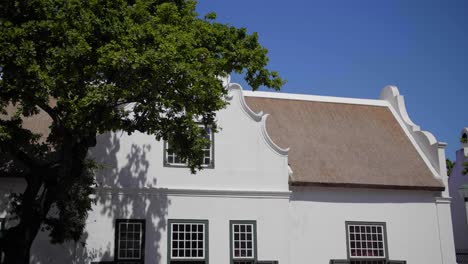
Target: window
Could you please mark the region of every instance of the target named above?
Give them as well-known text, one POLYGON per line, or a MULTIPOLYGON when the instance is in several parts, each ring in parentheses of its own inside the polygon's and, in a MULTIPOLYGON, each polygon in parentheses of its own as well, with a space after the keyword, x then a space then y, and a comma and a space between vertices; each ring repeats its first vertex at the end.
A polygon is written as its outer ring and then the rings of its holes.
POLYGON ((378 222, 346 222, 346 235, 348 259, 331 259, 329 264, 406 264, 406 261, 400 260, 389 260, 388 256, 387 235, 386 224, 378 222))
POLYGON ((350 264, 387 264, 387 259, 386 228, 385 223, 370 223, 350 222, 346 223, 348 246, 347 244, 348 252, 348 256, 350 260, 350 264))
POLYGON ((121 264, 137 264, 144 263, 144 253, 145 231, 145 220, 135 219, 117 219, 116 222, 115 247, 115 257, 116 263, 121 264))
MULTIPOLYGON (((206 133, 206 137, 211 143, 210 145, 203 149, 204 155, 203 154, 202 166, 210 168, 214 168, 214 146, 213 142, 214 136, 210 127, 205 128, 206 133)), ((165 152, 164 164, 165 166, 176 167, 187 167, 187 161, 182 159, 176 154, 170 150, 170 142, 166 141, 164 144, 164 154, 165 152)))
POLYGON ((237 221, 230 221, 230 235, 231 239, 230 243, 231 247, 231 264, 254 264, 257 258, 256 237, 256 221, 237 221))
POLYGON ((208 264, 208 220, 169 220, 168 245, 168 263, 173 264, 184 264, 188 263, 193 264, 208 264))

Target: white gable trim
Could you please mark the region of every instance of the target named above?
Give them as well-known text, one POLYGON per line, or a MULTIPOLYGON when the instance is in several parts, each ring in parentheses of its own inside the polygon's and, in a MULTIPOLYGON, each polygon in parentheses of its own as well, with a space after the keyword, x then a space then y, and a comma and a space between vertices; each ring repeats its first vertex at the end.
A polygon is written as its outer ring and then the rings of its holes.
POLYGON ((268 134, 266 127, 266 121, 269 114, 265 114, 261 111, 258 113, 256 113, 252 110, 250 108, 245 101, 243 88, 239 84, 235 83, 230 83, 228 87, 228 94, 225 98, 229 101, 233 101, 236 96, 239 101, 243 112, 247 114, 250 118, 256 122, 260 122, 261 126, 261 131, 263 138, 266 143, 273 151, 282 156, 287 156, 288 154, 289 148, 282 148, 275 144, 268 134))
POLYGON ((442 178, 432 165, 430 161, 412 135, 408 130, 399 114, 397 112, 393 107, 392 105, 388 105, 388 107, 393 115, 396 119, 400 126, 403 130, 410 141, 431 172, 433 177, 439 180, 443 179, 442 178))
POLYGON ((404 128, 410 138, 414 139, 419 147, 418 150, 424 154, 423 157, 426 157, 425 161, 428 160, 431 168, 435 169, 437 177, 441 179, 442 172, 440 168, 439 148, 444 144, 440 144, 432 133, 423 130, 411 120, 406 109, 404 98, 400 93, 396 86, 387 86, 382 89, 380 97, 383 100, 387 101, 391 107, 395 116, 397 116, 401 126, 404 128))

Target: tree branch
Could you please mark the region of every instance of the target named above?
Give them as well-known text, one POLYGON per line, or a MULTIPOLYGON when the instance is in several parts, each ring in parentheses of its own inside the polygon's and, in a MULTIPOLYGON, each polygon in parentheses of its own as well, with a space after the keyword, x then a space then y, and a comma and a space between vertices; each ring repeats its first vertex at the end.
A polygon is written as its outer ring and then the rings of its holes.
POLYGON ((48 105, 46 104, 38 104, 38 107, 49 115, 52 119, 52 120, 56 122, 59 121, 59 117, 56 111, 48 105))

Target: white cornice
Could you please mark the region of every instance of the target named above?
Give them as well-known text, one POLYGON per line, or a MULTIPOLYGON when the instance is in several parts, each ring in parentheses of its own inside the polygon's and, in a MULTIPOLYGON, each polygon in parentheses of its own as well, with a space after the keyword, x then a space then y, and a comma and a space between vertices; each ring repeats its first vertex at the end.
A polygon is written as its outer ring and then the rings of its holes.
POLYGON ((264 198, 289 199, 291 192, 289 191, 271 191, 249 190, 242 190, 226 189, 222 190, 208 189, 175 188, 154 188, 150 187, 142 188, 130 188, 108 187, 96 187, 96 193, 112 194, 143 195, 158 195, 176 196, 209 197, 218 197, 241 198, 264 198))
POLYGON ((451 197, 435 197, 435 203, 438 204, 450 204, 452 199, 451 197))
POLYGON ((297 100, 305 101, 328 102, 332 103, 355 104, 361 105, 382 106, 388 106, 387 102, 383 100, 371 99, 349 98, 343 97, 339 97, 323 96, 300 94, 284 93, 274 92, 252 91, 243 91, 244 96, 253 97, 280 99, 297 100))

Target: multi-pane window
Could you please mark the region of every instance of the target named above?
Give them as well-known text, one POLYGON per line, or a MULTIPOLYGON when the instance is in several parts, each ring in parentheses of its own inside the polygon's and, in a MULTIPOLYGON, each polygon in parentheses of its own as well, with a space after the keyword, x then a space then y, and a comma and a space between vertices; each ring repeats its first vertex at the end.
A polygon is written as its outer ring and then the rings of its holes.
POLYGON ((384 223, 364 223, 348 222, 346 226, 348 239, 348 250, 350 262, 352 264, 385 264, 387 259, 386 244, 386 232, 384 223))
POLYGON ((169 246, 170 258, 169 263, 173 263, 182 264, 188 262, 193 264, 206 263, 207 257, 207 234, 208 222, 204 220, 169 220, 169 246))
POLYGON ((255 263, 256 259, 256 221, 231 221, 230 225, 231 241, 231 259, 233 264, 250 264, 255 263))
MULTIPOLYGON (((213 134, 211 128, 207 127, 205 129, 206 133, 205 138, 211 143, 203 149, 203 153, 202 164, 203 166, 208 167, 213 166, 214 159, 213 158, 213 134)), ((166 141, 165 144, 165 164, 171 166, 187 166, 187 161, 181 158, 175 153, 171 150, 171 146, 170 142, 166 141)))
POLYGON ((145 227, 145 220, 127 219, 117 219, 116 222, 116 257, 117 263, 121 264, 134 263, 143 263, 144 257, 144 249, 145 227))
POLYGON ((389 260, 388 255, 386 223, 364 222, 346 222, 347 249, 348 253, 348 259, 334 259, 330 260, 330 264, 406 264, 406 261, 402 260, 389 260))

